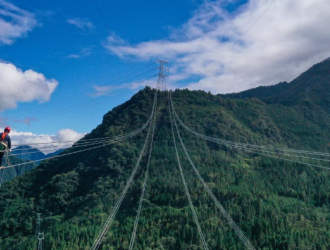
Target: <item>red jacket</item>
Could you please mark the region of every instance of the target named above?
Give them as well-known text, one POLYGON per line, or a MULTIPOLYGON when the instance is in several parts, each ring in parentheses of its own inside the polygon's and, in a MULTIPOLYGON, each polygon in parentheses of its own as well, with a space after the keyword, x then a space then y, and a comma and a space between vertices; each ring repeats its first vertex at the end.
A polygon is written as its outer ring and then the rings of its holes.
POLYGON ((0 133, 0 141, 4 142, 6 144, 9 150, 10 148, 11 150, 11 139, 9 135, 6 135, 3 141, 2 139, 3 133, 0 133))

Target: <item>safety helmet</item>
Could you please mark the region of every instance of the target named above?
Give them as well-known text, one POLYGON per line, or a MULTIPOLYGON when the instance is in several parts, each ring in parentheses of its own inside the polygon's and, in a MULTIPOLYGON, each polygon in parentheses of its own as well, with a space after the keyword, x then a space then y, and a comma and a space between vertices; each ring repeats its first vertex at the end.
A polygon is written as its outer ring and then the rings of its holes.
POLYGON ((4 130, 4 132, 6 132, 10 133, 11 130, 10 127, 6 127, 4 130))

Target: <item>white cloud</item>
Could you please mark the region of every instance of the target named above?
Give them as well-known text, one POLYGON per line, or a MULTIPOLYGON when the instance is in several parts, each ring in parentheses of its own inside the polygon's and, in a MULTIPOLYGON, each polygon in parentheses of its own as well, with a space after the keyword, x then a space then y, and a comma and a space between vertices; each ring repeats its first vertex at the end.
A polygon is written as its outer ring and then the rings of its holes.
POLYGON ((67 20, 68 23, 73 25, 83 30, 90 30, 94 28, 94 26, 91 22, 84 19, 76 18, 72 18, 67 20))
POLYGON ((110 45, 122 45, 126 43, 123 39, 114 33, 111 34, 111 35, 107 37, 107 44, 110 45))
POLYGON ((94 92, 89 95, 94 97, 112 95, 114 90, 115 91, 122 89, 127 89, 134 90, 147 86, 155 87, 155 80, 153 79, 147 79, 145 80, 139 81, 135 81, 130 83, 126 83, 118 85, 113 85, 101 86, 95 85, 93 86, 94 90, 94 92))
POLYGON ((89 95, 94 96, 104 96, 109 95, 110 92, 116 88, 115 84, 114 86, 100 86, 97 85, 93 86, 93 87, 95 91, 89 95))
POLYGON ((66 57, 69 58, 77 59, 81 58, 81 55, 79 54, 71 54, 66 57))
POLYGON ((170 80, 174 84, 185 79, 196 79, 184 84, 190 88, 209 90, 216 93, 236 92, 258 86, 275 84, 282 81, 290 81, 314 64, 330 57, 330 37, 327 32, 330 21, 330 0, 317 0, 313 1, 307 0, 276 0, 271 7, 245 35, 245 33, 267 8, 273 0, 251 0, 233 13, 229 13, 223 6, 224 1, 218 0, 216 1, 206 1, 180 29, 173 31, 169 38, 161 40, 143 42, 132 46, 109 43, 105 46, 112 52, 121 57, 132 56, 142 60, 149 60, 158 57, 168 60, 171 66, 171 75, 170 80), (236 41, 243 36, 243 38, 235 45, 236 41))
POLYGON ((25 35, 30 31, 37 25, 37 21, 35 19, 33 14, 27 11, 21 9, 9 2, 4 0, 0 0, 0 45, 2 44, 9 45, 13 43, 15 39, 25 35))
POLYGON ((48 79, 42 74, 34 71, 30 69, 23 72, 22 70, 17 68, 13 64, 0 62, 0 111, 4 111, 6 109, 16 108, 18 102, 30 102, 34 100, 38 100, 40 102, 44 102, 49 100, 58 83, 55 79, 48 79))
POLYGON ((63 129, 59 131, 58 132, 56 136, 57 141, 60 142, 71 141, 75 141, 75 142, 82 138, 85 134, 79 133, 71 129, 63 129))
POLYGON ((79 53, 77 54, 71 54, 66 57, 68 58, 78 59, 80 58, 90 56, 92 53, 92 48, 95 46, 91 46, 81 49, 79 53))
MULTIPOLYGON (((10 134, 12 142, 12 145, 27 145, 32 147, 37 148, 44 153, 47 154, 54 152, 60 149, 71 147, 75 142, 84 137, 85 133, 79 133, 71 129, 63 129, 58 131, 56 135, 43 135, 45 134, 40 135, 34 134, 30 132, 20 132, 13 129, 10 134), (51 144, 41 144, 37 145, 37 143, 53 143, 51 144), (63 142, 71 141, 67 143, 63 143, 63 142), (63 144, 57 144, 62 143, 63 144)), ((0 130, 3 131, 3 127, 0 130)), ((14 149, 17 146, 13 146, 14 149)))

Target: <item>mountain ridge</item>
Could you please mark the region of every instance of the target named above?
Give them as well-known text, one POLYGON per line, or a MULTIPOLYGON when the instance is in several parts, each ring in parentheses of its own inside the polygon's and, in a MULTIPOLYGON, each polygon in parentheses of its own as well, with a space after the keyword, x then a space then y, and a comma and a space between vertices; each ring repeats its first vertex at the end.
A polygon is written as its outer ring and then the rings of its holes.
POLYGON ((329 113, 330 100, 329 93, 328 89, 330 85, 330 79, 329 75, 330 71, 330 58, 329 58, 313 66, 308 70, 289 83, 285 82, 270 86, 262 86, 258 87, 238 93, 234 93, 225 95, 220 95, 225 97, 234 98, 241 98, 245 99, 254 97, 268 103, 278 103, 286 105, 292 105, 296 104, 300 101, 314 100, 317 104, 321 104, 323 99, 327 101, 323 105, 329 113))
MULTIPOLYGON (((213 193, 253 245, 259 249, 310 249, 325 250, 330 248, 330 180, 328 171, 246 152, 201 140, 179 126, 182 138, 193 161, 213 193)), ((5 184, 0 192, 0 249, 33 250, 36 242, 34 234, 36 212, 43 213, 43 228, 46 234, 45 248, 61 250, 89 249, 93 243, 108 215, 111 211, 132 171, 141 150, 146 134, 146 129, 140 135, 122 142, 86 152, 44 161, 34 170, 5 184)), ((294 102, 282 103, 283 94, 275 103, 257 99, 231 98, 227 96, 218 96, 202 91, 176 90, 172 94, 174 106, 179 117, 188 127, 202 134, 236 142, 327 152, 330 135, 330 116, 326 109, 317 93, 309 96, 310 101, 299 98, 294 102)), ((150 166, 150 172, 136 242, 136 249, 192 249, 197 250, 202 248, 195 224, 193 220, 176 161, 169 114, 169 101, 167 92, 159 92, 155 134, 150 166)), ((182 148, 178 145, 179 155, 196 212, 210 249, 240 249, 244 247, 224 219, 196 177, 183 153, 182 148)), ((104 115, 102 123, 82 139, 89 139, 111 137, 134 131, 146 122, 151 113, 154 91, 147 86, 126 102, 104 115)), ((127 249, 129 244, 141 190, 147 159, 144 154, 133 183, 100 249, 127 249)), ((62 153, 71 153, 76 149, 70 148, 62 153)), ((329 95, 330 89, 326 90, 324 96, 329 95)))

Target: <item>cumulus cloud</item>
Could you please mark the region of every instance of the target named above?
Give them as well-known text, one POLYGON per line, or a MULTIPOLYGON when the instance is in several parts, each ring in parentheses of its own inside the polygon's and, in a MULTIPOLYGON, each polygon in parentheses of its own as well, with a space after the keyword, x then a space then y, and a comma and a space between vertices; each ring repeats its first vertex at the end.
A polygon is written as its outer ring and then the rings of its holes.
POLYGON ((49 100, 58 83, 55 79, 47 79, 43 74, 30 70, 23 71, 12 64, 0 62, 0 111, 4 111, 5 109, 9 109, 16 108, 18 102, 30 102, 34 100, 38 100, 40 102, 44 102, 49 100))
POLYGON ((250 0, 234 12, 228 12, 224 5, 225 1, 217 0, 215 1, 206 1, 182 27, 173 31, 169 38, 159 40, 143 42, 135 45, 107 44, 106 48, 120 57, 135 57, 142 60, 149 60, 159 56, 171 62, 171 75, 170 80, 174 84, 194 89, 200 89, 209 90, 215 93, 237 92, 262 85, 269 85, 284 81, 290 81, 314 64, 330 57, 330 37, 327 32, 330 21, 330 0, 317 0, 313 1, 307 0, 276 0, 266 12, 273 0, 250 0))
MULTIPOLYGON (((32 147, 37 148, 44 153, 47 154, 54 152, 60 149, 71 147, 75 142, 84 137, 85 133, 79 133, 71 129, 63 129, 58 131, 56 135, 39 135, 29 132, 24 132, 12 130, 10 134, 12 140, 13 148, 17 147, 17 145, 27 145, 32 147), (53 143, 48 145, 42 144, 38 145, 35 143, 53 143)), ((3 127, 0 130, 3 131, 3 127)))
POLYGON ((73 25, 80 29, 85 30, 91 30, 95 27, 94 26, 90 21, 84 19, 78 18, 72 18, 67 20, 68 23, 73 25))
POLYGON ((34 14, 27 11, 21 9, 9 2, 4 0, 0 0, 0 44, 10 45, 18 38, 25 35, 30 31, 37 25, 37 21, 35 19, 34 14))

